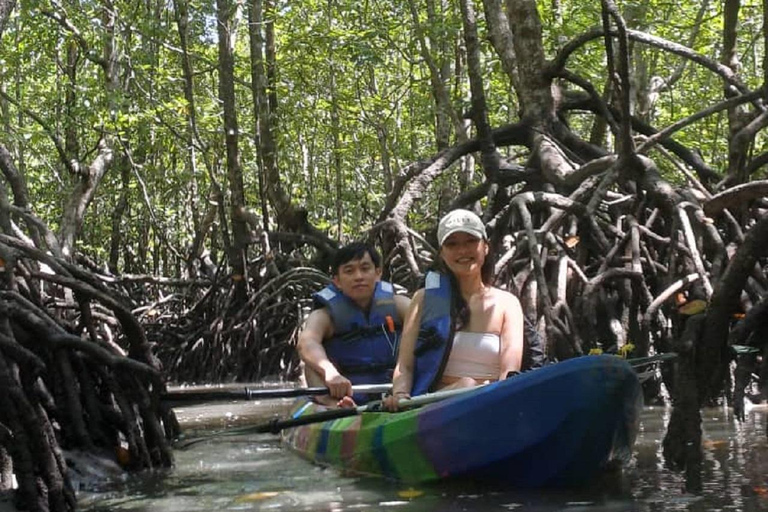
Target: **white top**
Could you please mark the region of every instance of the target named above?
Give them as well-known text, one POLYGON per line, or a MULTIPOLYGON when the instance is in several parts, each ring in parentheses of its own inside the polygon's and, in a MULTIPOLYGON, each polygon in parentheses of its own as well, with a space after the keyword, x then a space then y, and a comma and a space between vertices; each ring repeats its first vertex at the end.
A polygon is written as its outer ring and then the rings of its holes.
POLYGON ((499 334, 458 331, 454 336, 452 348, 443 375, 447 377, 470 377, 480 381, 489 380, 498 380, 500 371, 500 355, 501 343, 499 334))

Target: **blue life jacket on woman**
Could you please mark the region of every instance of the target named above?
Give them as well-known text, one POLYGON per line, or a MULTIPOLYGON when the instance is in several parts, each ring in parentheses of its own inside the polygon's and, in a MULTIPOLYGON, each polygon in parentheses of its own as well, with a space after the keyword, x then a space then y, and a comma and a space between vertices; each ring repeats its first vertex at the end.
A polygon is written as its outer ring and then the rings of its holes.
MULTIPOLYGON (((334 285, 331 284, 313 296, 316 307, 326 307, 334 323, 334 337, 324 342, 324 348, 329 359, 344 377, 349 379, 353 385, 362 384, 384 384, 392 381, 392 374, 396 361, 396 354, 401 328, 394 300, 394 290, 391 282, 379 281, 376 285, 368 315, 334 285)), ((365 395, 356 394, 352 397, 358 405, 366 402, 371 398, 365 395)))
POLYGON ((449 277, 438 272, 430 271, 426 276, 420 328, 414 351, 414 359, 413 382, 410 396, 415 396, 432 391, 438 382, 447 362, 453 338, 453 323, 451 319, 451 282, 449 277))
MULTIPOLYGON (((451 281, 449 277, 438 272, 430 271, 426 275, 424 297, 420 329, 414 352, 414 369, 411 396, 417 396, 434 390, 441 377, 449 357, 453 339, 453 323, 451 317, 451 281)), ((521 372, 537 368, 548 363, 543 344, 533 324, 524 316, 524 345, 521 372)))

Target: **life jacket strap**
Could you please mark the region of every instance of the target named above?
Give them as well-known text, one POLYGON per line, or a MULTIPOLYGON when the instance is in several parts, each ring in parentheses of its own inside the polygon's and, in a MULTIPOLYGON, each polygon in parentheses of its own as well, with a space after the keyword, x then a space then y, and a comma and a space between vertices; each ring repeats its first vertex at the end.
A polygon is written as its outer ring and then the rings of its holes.
POLYGON ((445 340, 440 335, 436 328, 430 325, 429 327, 421 329, 418 336, 418 340, 414 352, 414 356, 418 357, 429 351, 437 348, 444 344, 445 340))
POLYGON ((350 342, 359 339, 369 338, 373 335, 379 335, 382 331, 387 333, 387 335, 395 335, 400 330, 401 326, 398 324, 394 324, 394 330, 390 330, 390 325, 389 322, 355 329, 334 337, 334 341, 345 342, 350 342))

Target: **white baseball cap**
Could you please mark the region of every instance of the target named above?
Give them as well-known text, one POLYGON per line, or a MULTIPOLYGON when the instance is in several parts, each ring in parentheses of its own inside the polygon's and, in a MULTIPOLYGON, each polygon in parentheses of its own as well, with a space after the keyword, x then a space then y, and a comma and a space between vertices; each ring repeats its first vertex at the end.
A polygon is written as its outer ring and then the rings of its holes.
POLYGON ((457 232, 464 232, 481 239, 486 240, 487 238, 485 227, 481 219, 474 213, 468 210, 462 209, 458 209, 450 212, 441 219, 438 226, 438 241, 441 246, 450 235, 457 232))

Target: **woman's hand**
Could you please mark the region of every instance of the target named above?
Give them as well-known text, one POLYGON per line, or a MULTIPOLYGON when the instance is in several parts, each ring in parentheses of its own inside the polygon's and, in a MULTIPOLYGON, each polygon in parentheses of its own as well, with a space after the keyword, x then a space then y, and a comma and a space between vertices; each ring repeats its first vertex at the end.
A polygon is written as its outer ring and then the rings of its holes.
POLYGON ((399 400, 410 399, 410 395, 406 392, 402 391, 399 391, 391 395, 386 396, 382 401, 382 408, 387 411, 391 412, 395 412, 399 410, 399 400))
POLYGON ((398 360, 394 370, 393 379, 393 393, 382 400, 382 409, 392 412, 399 410, 398 399, 410 399, 410 393, 413 383, 414 352, 419 329, 424 296, 424 289, 420 289, 414 295, 404 321, 403 332, 398 353, 398 360))
POLYGON ((357 407, 357 405, 353 399, 349 396, 345 396, 340 400, 336 403, 336 407, 345 409, 349 409, 357 407))

